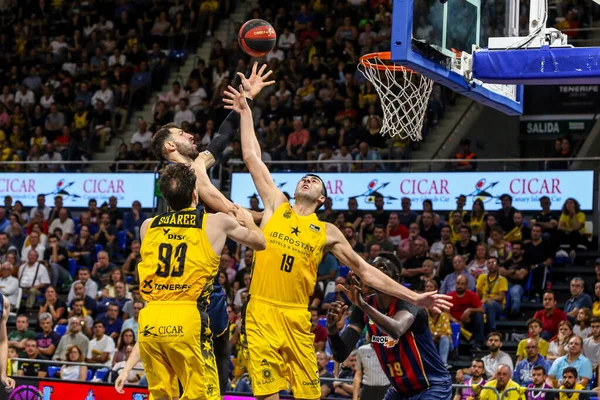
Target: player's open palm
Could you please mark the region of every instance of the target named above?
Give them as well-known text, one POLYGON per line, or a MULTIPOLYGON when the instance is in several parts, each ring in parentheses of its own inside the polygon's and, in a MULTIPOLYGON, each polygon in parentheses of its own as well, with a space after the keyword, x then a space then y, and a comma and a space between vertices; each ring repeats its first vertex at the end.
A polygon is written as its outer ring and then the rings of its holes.
POLYGON ((257 61, 253 64, 252 71, 250 77, 246 78, 243 73, 239 72, 237 73, 241 80, 243 86, 246 91, 249 98, 254 99, 260 92, 264 87, 274 84, 276 82, 273 80, 267 81, 267 78, 272 74, 272 70, 270 70, 265 73, 265 70, 268 64, 263 64, 261 68, 257 72, 258 65, 257 61))
POLYGON ((236 90, 233 86, 228 86, 227 90, 224 92, 224 96, 223 101, 225 104, 224 108, 227 109, 237 111, 235 112, 240 113, 245 110, 250 110, 244 94, 244 89, 242 85, 239 85, 239 90, 236 90))

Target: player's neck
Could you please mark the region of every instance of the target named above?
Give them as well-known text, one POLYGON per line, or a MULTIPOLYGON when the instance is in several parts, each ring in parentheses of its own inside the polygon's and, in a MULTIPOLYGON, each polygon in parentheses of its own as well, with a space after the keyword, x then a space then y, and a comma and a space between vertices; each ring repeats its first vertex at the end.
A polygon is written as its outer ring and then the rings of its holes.
POLYGON ((377 296, 377 303, 383 308, 388 309, 391 304, 393 300, 393 297, 378 293, 377 296))
POLYGON ((299 201, 296 201, 292 207, 292 208, 297 215, 303 216, 307 216, 312 214, 316 211, 315 210, 314 204, 306 204, 299 201))

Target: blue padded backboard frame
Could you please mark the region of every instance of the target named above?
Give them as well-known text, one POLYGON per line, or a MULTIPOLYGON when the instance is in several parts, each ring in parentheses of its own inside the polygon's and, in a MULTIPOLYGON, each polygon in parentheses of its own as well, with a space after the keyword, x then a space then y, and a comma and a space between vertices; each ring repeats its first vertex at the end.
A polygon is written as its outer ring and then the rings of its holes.
POLYGON ((469 85, 461 74, 454 72, 414 51, 412 47, 412 43, 414 0, 394 0, 393 6, 392 27, 391 56, 392 61, 410 68, 442 85, 446 86, 452 90, 472 99, 509 115, 521 115, 523 111, 523 100, 524 94, 523 85, 517 85, 516 101, 477 84, 469 85))

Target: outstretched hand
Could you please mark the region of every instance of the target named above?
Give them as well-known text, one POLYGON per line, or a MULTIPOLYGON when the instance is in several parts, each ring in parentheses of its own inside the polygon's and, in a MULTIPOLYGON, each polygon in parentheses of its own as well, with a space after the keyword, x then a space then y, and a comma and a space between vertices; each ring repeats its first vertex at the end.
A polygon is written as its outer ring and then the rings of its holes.
POLYGON ((443 294, 439 294, 436 292, 428 292, 417 295, 416 303, 414 304, 420 307, 432 310, 436 312, 441 313, 450 309, 454 305, 448 300, 451 300, 451 297, 443 294))
POLYGON ((344 292, 349 300, 354 304, 361 307, 365 300, 362 298, 361 291, 359 284, 353 272, 350 272, 348 276, 348 287, 341 284, 337 284, 337 289, 344 292))
POLYGON ((4 384, 5 390, 8 394, 9 393, 15 388, 15 381, 11 378, 7 376, 2 376, 1 379, 3 386, 4 384))
POLYGON ((241 80, 243 86, 246 91, 246 96, 253 100, 257 96, 264 87, 269 86, 275 83, 275 80, 265 81, 271 75, 273 71, 271 70, 264 72, 268 64, 263 64, 261 68, 257 71, 258 64, 256 61, 253 65, 251 74, 249 78, 246 78, 244 74, 240 72, 237 73, 241 80))
POLYGON ((124 369, 120 374, 115 382, 115 389, 118 393, 123 394, 124 394, 124 392, 123 388, 127 381, 127 377, 128 373, 124 369))
POLYGON ((245 110, 249 110, 248 104, 246 100, 244 89, 242 85, 239 85, 239 91, 232 87, 233 86, 228 86, 227 90, 224 93, 223 103, 227 104, 223 107, 226 109, 233 110, 239 113, 245 110))
POLYGON ((337 333, 337 325, 340 320, 345 314, 348 308, 349 307, 340 301, 333 301, 329 306, 326 323, 328 331, 331 334, 337 333))

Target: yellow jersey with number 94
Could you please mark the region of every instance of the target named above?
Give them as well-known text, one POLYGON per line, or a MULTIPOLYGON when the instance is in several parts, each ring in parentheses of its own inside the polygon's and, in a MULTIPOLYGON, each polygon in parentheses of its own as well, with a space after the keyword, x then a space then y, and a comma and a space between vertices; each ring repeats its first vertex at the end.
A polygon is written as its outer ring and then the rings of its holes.
POLYGON ((309 298, 312 294, 316 283, 318 266, 321 262, 326 242, 326 224, 318 219, 315 213, 305 216, 296 215, 288 201, 277 208, 263 229, 266 242, 266 249, 255 253, 250 292, 251 297, 278 303, 300 306, 308 306, 309 298))
POLYGON ((195 301, 204 302, 207 307, 213 285, 213 281, 218 269, 220 257, 216 255, 210 244, 205 231, 207 214, 194 208, 189 208, 174 212, 168 212, 153 218, 145 234, 140 251, 142 260, 138 265, 141 297, 146 301, 195 301))

